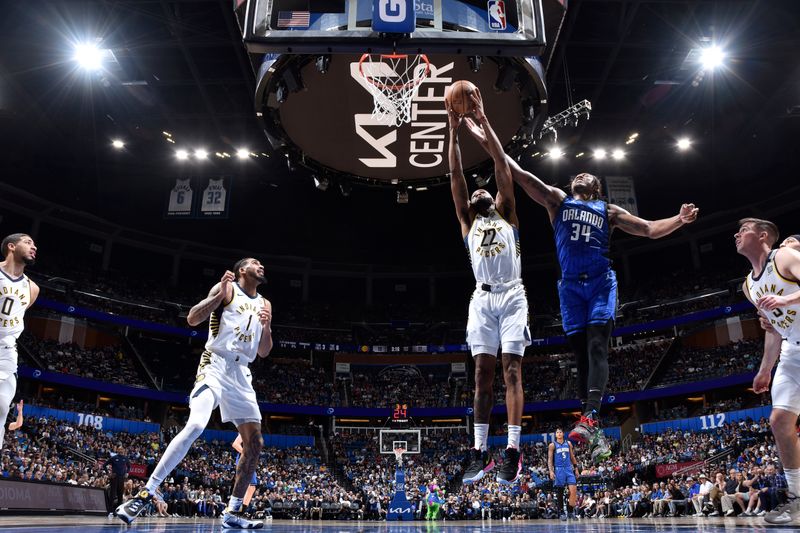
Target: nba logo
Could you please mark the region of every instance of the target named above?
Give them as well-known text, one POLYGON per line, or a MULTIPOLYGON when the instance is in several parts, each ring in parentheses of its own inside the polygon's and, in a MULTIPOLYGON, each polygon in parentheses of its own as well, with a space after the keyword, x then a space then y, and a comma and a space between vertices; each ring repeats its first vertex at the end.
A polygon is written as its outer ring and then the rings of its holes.
POLYGON ((487 4, 487 9, 489 28, 491 30, 506 30, 506 18, 504 0, 489 0, 487 4))

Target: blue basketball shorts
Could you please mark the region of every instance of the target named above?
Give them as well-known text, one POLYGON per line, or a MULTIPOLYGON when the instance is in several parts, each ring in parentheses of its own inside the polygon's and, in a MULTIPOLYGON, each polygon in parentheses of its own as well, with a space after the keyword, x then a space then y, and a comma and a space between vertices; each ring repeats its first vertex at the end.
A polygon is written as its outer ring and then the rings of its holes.
POLYGON ((571 485, 577 485, 576 479, 572 468, 556 468, 555 472, 555 476, 554 485, 561 487, 571 485))
POLYGON ((566 336, 585 329, 590 325, 600 325, 615 319, 617 306, 617 279, 614 271, 610 270, 584 280, 565 278, 558 281, 558 288, 563 328, 566 336))

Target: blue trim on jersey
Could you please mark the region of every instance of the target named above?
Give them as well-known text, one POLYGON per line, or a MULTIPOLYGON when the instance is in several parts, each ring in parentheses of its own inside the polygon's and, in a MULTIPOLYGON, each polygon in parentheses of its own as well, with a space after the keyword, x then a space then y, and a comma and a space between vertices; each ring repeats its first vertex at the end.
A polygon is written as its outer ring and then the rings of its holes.
POLYGON ((251 296, 244 291, 238 283, 238 281, 233 283, 235 284, 235 285, 240 291, 243 295, 251 299, 255 299, 259 297, 261 295, 257 292, 255 296, 251 296))
POLYGON ((9 281, 13 282, 17 282, 22 281, 25 277, 24 273, 19 276, 21 277, 15 278, 17 279, 11 277, 6 271, 1 268, 0 267, 0 271, 9 281))

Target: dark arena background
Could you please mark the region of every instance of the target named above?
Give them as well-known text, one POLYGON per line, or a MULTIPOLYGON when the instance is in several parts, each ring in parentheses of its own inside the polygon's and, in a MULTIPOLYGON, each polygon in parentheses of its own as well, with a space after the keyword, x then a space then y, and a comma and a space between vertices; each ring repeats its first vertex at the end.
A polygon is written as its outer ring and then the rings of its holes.
MULTIPOLYGON (((8 410, 0 459, 0 530, 206 532, 223 529, 236 472, 235 428, 216 408, 197 439, 129 526, 115 514, 120 502, 135 502, 166 449, 189 423, 189 395, 217 354, 204 354, 210 315, 214 337, 225 302, 195 323, 193 308, 240 258, 256 258, 263 264, 265 280, 257 289, 273 306, 270 320, 252 314, 273 335, 270 353, 248 366, 262 418, 254 495, 236 518, 276 531, 724 531, 797 530, 800 515, 771 426, 771 393, 753 390, 767 340, 780 336, 762 327, 742 288, 752 263, 737 249, 741 218, 774 221, 784 238, 800 232, 800 1, 784 0, 29 0, 4 3, 0 24, 0 236, 24 233, 0 265, 0 396, 8 410), (497 482, 509 437, 505 376, 498 361, 493 386, 476 396, 493 401, 487 444, 497 467, 474 483, 464 483, 475 435, 476 364, 466 338, 468 311, 476 283, 452 203, 445 90, 461 78, 476 84, 501 146, 519 167, 562 191, 582 171, 601 178, 603 198, 646 220, 671 219, 685 202, 699 207, 698 220, 656 240, 615 230, 607 254, 619 279, 602 408, 594 417, 611 448, 610 458, 592 458, 593 446, 573 442, 578 506, 569 515, 548 472, 548 449, 559 427, 568 434, 582 414, 577 362, 562 326, 558 285, 561 274, 548 213, 516 185, 522 281, 528 294, 530 339, 517 375, 523 391, 519 477, 509 485, 497 482), (31 290, 22 270, 41 291, 26 311, 20 336, 14 286, 31 290), (781 523, 766 520, 788 508, 781 523)), ((498 172, 493 161, 462 125, 459 131, 467 187, 497 193, 498 172)), ((796 419, 774 434, 796 442, 796 419)))

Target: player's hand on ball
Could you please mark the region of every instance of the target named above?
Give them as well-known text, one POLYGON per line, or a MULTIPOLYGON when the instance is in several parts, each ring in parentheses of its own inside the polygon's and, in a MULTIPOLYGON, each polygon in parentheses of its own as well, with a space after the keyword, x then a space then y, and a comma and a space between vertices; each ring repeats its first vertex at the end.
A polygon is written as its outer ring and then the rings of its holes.
POLYGON ((476 86, 475 90, 470 93, 470 99, 473 105, 472 113, 478 121, 482 121, 486 118, 485 116, 482 98, 479 90, 476 86))
POLYGON ((760 298, 757 302, 757 307, 761 309, 768 310, 774 310, 778 308, 787 306, 787 298, 783 296, 773 295, 767 295, 760 298))
POLYGON ((769 386, 771 379, 771 373, 766 371, 760 370, 755 377, 753 383, 753 388, 755 393, 758 394, 764 393, 769 391, 769 386))
POLYGON ((680 220, 685 224, 691 223, 695 221, 697 217, 699 212, 699 208, 696 208, 694 204, 682 204, 679 214, 680 220))

